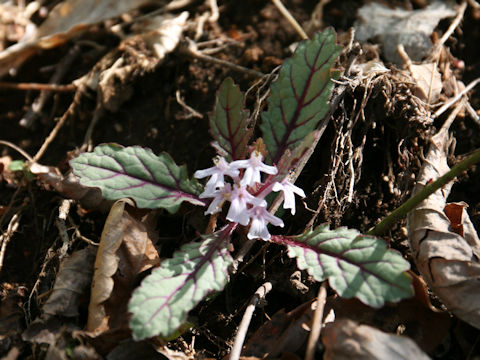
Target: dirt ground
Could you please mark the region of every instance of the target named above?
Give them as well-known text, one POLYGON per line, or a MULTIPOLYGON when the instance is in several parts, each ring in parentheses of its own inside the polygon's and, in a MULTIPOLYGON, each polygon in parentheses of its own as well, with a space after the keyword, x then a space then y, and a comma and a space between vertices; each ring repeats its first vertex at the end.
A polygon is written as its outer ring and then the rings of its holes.
MULTIPOLYGON (((267 105, 257 99, 266 92, 260 85, 266 80, 257 74, 269 74, 292 54, 292 45, 302 38, 270 0, 218 1, 218 19, 212 17, 212 1, 186 1, 168 12, 177 15, 186 10, 190 16, 178 46, 159 61, 146 38, 135 34, 141 17, 162 7, 158 4, 147 4, 122 15, 93 24, 49 48, 35 48, 14 73, 6 71, 0 82, 0 139, 15 145, 34 158, 59 120, 62 124, 37 162, 57 168, 65 176, 70 170, 68 160, 93 146, 107 142, 148 147, 156 153, 169 152, 178 164, 186 164, 189 172, 209 167, 216 152, 210 145, 208 117, 214 106, 216 92, 225 77, 232 77, 248 95, 246 105, 250 110, 267 105), (74 81, 113 68, 115 63, 121 69, 100 87, 88 88, 74 81), (35 84, 49 84, 57 73, 64 72, 54 83, 68 85, 65 89, 51 87, 45 102, 28 118, 41 93, 35 84), (190 38, 208 58, 194 55, 187 46, 190 38), (9 87, 4 83, 31 85, 25 89, 9 87), (235 68, 211 58, 240 66, 235 68)), ((89 240, 98 243, 109 208, 97 197, 93 205, 55 186, 59 184, 25 171, 10 171, 10 160, 26 160, 16 149, 1 143, 0 222, 2 228, 0 278, 0 355, 7 359, 153 359, 222 358, 228 355, 245 308, 258 287, 268 280, 274 284, 264 306, 256 311, 247 335, 246 357, 261 358, 281 346, 274 359, 300 359, 305 355, 308 332, 301 324, 308 324, 313 315, 310 306, 321 285, 299 271, 282 246, 262 243, 255 244, 223 292, 198 304, 188 319, 196 325, 171 341, 157 339, 134 343, 127 327, 118 326, 94 337, 85 333, 90 293, 79 294, 76 315, 45 317, 44 305, 51 294, 62 260, 87 247, 89 240), (65 220, 59 220, 59 208, 64 199, 74 198, 65 220)), ((449 116, 451 108, 436 118, 430 115, 453 96, 452 83, 466 85, 480 76, 480 9, 469 1, 460 23, 442 46, 441 60, 443 76, 448 63, 448 78, 442 78, 443 90, 432 107, 415 96, 415 85, 406 66, 391 64, 383 58, 382 49, 373 43, 356 43, 342 53, 334 67, 339 71, 351 70, 350 79, 360 79, 349 61, 355 57, 355 64, 365 64, 372 60, 384 60, 390 71, 353 84, 341 78, 337 87, 344 86, 327 128, 296 184, 308 194, 294 216, 284 216, 286 234, 297 234, 314 225, 329 223, 331 227, 346 226, 365 232, 409 198, 431 138, 449 116)), ((335 309, 336 318, 347 318, 386 332, 408 336, 433 359, 477 359, 480 354, 480 331, 448 312, 432 291, 423 303, 419 296, 374 310, 355 300, 342 300, 327 288, 327 310, 335 309), (439 309, 432 312, 430 302, 439 309)), ((284 5, 309 34, 330 26, 337 32, 337 41, 347 49, 358 9, 368 1, 313 1, 288 0, 284 5)), ((158 210, 152 214, 160 259, 168 257, 207 225, 200 212, 185 204, 177 215, 158 210)), ((464 107, 458 114, 449 131, 456 140, 455 152, 448 157, 451 166, 480 147, 480 123, 464 107)), ((457 179, 448 201, 468 203, 468 213, 477 230, 480 226, 480 171, 474 165, 457 179)), ((16 43, 26 31, 22 1, 0 2, 0 51, 16 43)), ((412 263, 412 272, 418 273, 407 242, 406 219, 401 219, 382 237, 412 263)), ((56 5, 65 1, 47 0, 31 15, 31 24, 40 25, 56 5)), ((412 10, 425 8, 427 1, 397 1, 383 2, 412 10)), ((437 42, 453 22, 453 17, 441 20, 431 38, 437 42)), ((465 99, 473 110, 480 107, 479 89, 473 87, 465 99)), ((335 357, 326 357, 326 336, 314 358, 344 359, 338 351, 335 357)), ((234 252, 241 247, 240 239, 233 239, 234 252)))

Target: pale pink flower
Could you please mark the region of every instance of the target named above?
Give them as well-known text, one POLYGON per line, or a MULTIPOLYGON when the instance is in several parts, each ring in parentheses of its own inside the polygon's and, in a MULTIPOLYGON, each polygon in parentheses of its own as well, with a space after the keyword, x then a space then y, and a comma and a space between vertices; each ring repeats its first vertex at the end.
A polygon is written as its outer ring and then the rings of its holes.
POLYGON ((300 188, 291 183, 286 177, 281 183, 277 182, 274 183, 272 190, 276 192, 279 191, 283 191, 284 196, 284 200, 283 209, 291 209, 291 214, 294 215, 296 210, 295 203, 295 194, 296 194, 303 198, 305 195, 304 191, 300 188))
POLYGON ((251 222, 249 232, 247 236, 250 239, 260 238, 264 240, 269 240, 271 236, 266 225, 271 222, 273 225, 283 227, 284 225, 283 221, 269 212, 268 211, 265 206, 255 206, 249 209, 249 214, 251 218, 251 222))
POLYGON ((261 153, 257 151, 253 151, 249 159, 247 160, 238 160, 231 163, 230 166, 233 169, 245 169, 243 177, 239 185, 246 186, 253 186, 257 183, 261 183, 261 178, 260 171, 268 174, 275 175, 277 171, 276 167, 267 165, 262 162, 263 158, 261 153))
POLYGON ((215 165, 213 167, 201 170, 197 170, 194 174, 194 178, 200 179, 205 177, 210 176, 210 178, 207 183, 205 187, 204 194, 213 194, 216 189, 221 188, 225 185, 224 178, 225 174, 235 179, 239 174, 239 170, 235 168, 232 168, 230 164, 222 157, 218 156, 214 160, 215 165))
POLYGON ((248 211, 247 204, 259 206, 266 206, 266 201, 262 199, 257 198, 248 192, 244 186, 235 186, 230 196, 230 200, 231 204, 229 210, 227 214, 227 220, 238 223, 245 226, 250 222, 250 216, 248 211))
POLYGON ((225 201, 229 199, 231 192, 231 186, 228 182, 222 188, 214 190, 211 194, 202 193, 199 197, 204 198, 214 197, 210 204, 208 208, 205 212, 205 215, 210 214, 214 214, 220 212, 222 208, 225 201))

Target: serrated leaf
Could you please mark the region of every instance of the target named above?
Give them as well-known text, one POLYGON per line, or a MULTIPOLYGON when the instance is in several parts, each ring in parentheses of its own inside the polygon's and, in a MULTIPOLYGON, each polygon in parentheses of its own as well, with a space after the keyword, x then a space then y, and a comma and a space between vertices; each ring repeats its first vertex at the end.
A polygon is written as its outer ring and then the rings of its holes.
POLYGON ((268 99, 268 111, 262 113, 262 122, 260 126, 269 155, 273 163, 277 163, 284 152, 288 149, 293 149, 314 129, 329 110, 329 105, 328 101, 334 84, 331 80, 335 75, 330 71, 333 63, 340 53, 342 48, 335 43, 335 34, 332 29, 328 29, 323 32, 315 34, 312 40, 303 41, 298 46, 292 58, 285 60, 280 71, 278 79, 271 85, 271 94, 268 99))
POLYGON ((227 161, 242 159, 245 157, 248 142, 252 134, 252 129, 247 129, 249 112, 244 109, 244 96, 238 87, 231 78, 226 78, 223 82, 217 94, 217 98, 213 112, 210 117, 210 132, 215 142, 216 147, 218 147, 226 153, 225 157, 227 161))
POLYGON ((371 307, 380 307, 387 301, 398 301, 404 298, 411 297, 413 293, 410 277, 405 273, 410 267, 409 263, 396 251, 388 249, 384 241, 378 238, 362 235, 358 231, 342 227, 331 231, 327 225, 321 225, 314 230, 310 230, 301 235, 283 238, 288 244, 288 256, 296 258, 299 269, 305 270, 318 281, 328 280, 331 287, 341 296, 347 298, 355 297, 371 307))
POLYGON ((188 312, 192 309, 209 293, 213 291, 222 291, 228 279, 228 269, 233 260, 227 248, 225 230, 221 230, 208 236, 200 243, 190 243, 185 245, 170 259, 164 260, 159 268, 155 269, 152 274, 145 278, 140 286, 134 293, 129 304, 129 310, 132 314, 130 325, 135 339, 139 340, 158 335, 168 336, 184 323, 188 312))
POLYGON ((189 180, 185 166, 177 166, 170 156, 164 152, 157 156, 150 149, 134 146, 125 148, 115 144, 103 144, 96 147, 92 153, 84 153, 70 162, 74 172, 80 179, 82 185, 100 188, 104 197, 109 200, 117 200, 121 198, 132 198, 139 208, 163 208, 172 213, 176 212, 183 200, 196 205, 205 205, 198 197, 203 189, 194 178, 189 180))

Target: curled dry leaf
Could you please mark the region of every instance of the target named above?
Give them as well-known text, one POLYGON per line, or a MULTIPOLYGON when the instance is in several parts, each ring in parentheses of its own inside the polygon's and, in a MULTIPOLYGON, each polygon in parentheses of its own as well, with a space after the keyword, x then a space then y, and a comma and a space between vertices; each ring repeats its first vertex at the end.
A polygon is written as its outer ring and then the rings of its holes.
POLYGON ((359 360, 408 359, 425 360, 430 359, 416 344, 415 342, 408 337, 385 333, 372 327, 365 325, 361 325, 349 319, 340 319, 332 323, 327 324, 323 332, 322 339, 326 349, 324 357, 325 360, 346 360, 355 359, 359 360))
POLYGON ((115 17, 132 10, 153 2, 153 0, 66 0, 59 3, 49 14, 47 18, 31 37, 9 47, 0 53, 0 77, 4 75, 12 68, 18 67, 28 58, 40 49, 49 49, 61 45, 80 32, 86 30, 90 26, 115 17))
MULTIPOLYGON (((480 241, 472 223, 464 207, 458 208, 452 212, 452 205, 446 204, 446 199, 450 191, 452 184, 448 184, 431 195, 410 212, 408 218, 409 245, 413 254, 418 270, 428 285, 446 306, 452 312, 461 319, 480 329, 480 289, 478 285, 480 277, 480 241), (445 213, 446 206, 451 218, 445 213), (459 234, 462 230, 464 235, 459 234)), ((447 131, 440 131, 433 139, 425 162, 419 174, 413 195, 417 194, 430 180, 435 180, 449 170, 446 158, 448 144, 449 144, 447 131)))
POLYGON ((147 225, 130 216, 125 210, 125 200, 118 200, 112 207, 104 227, 95 263, 95 271, 92 284, 87 329, 93 336, 110 329, 128 328, 127 303, 135 284, 138 273, 146 270, 159 263, 158 254, 151 241, 152 236, 147 225))
POLYGON ((96 249, 93 247, 87 247, 87 248, 74 252, 69 258, 65 258, 61 263, 52 292, 46 303, 44 304, 43 309, 44 314, 52 316, 57 315, 68 317, 79 316, 79 304, 82 297, 85 296, 92 277, 95 254, 96 249))
POLYGON ((158 60, 162 60, 166 55, 174 50, 180 41, 183 31, 186 26, 189 13, 185 11, 177 16, 175 16, 168 14, 149 18, 139 24, 134 30, 141 33, 141 37, 145 40, 148 45, 152 47, 158 60))

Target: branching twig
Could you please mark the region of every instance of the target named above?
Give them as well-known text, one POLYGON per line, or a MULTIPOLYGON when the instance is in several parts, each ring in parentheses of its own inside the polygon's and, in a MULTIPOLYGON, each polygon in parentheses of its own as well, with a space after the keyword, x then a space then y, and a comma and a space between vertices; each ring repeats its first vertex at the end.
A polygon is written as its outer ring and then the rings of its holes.
POLYGON ((448 101, 432 115, 433 119, 438 117, 463 96, 480 82, 480 78, 478 78, 474 80, 469 84, 459 93, 448 101))
POLYGON ((195 42, 188 38, 186 39, 187 43, 186 46, 182 46, 181 50, 186 54, 192 57, 205 61, 213 63, 224 66, 236 71, 241 72, 249 76, 256 77, 256 78, 265 76, 265 74, 261 72, 254 70, 235 64, 231 62, 212 57, 203 53, 197 49, 195 42))
POLYGON ((241 322, 239 326, 238 330, 230 356, 230 360, 239 360, 241 352, 248 328, 255 309, 259 301, 265 297, 268 292, 272 290, 272 284, 269 282, 265 282, 262 286, 258 288, 247 307, 241 322))

